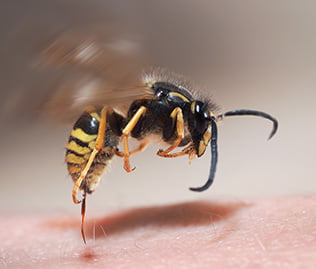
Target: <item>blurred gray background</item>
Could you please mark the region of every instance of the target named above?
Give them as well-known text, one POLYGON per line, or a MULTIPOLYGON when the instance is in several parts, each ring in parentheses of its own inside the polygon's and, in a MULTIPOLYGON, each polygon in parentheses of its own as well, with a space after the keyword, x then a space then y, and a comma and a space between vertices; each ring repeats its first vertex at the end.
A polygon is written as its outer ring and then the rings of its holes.
POLYGON ((0 209, 7 212, 32 211, 79 211, 71 202, 71 191, 73 184, 67 173, 64 161, 64 148, 72 126, 55 124, 45 120, 33 111, 34 104, 50 86, 50 78, 33 74, 31 67, 44 44, 59 31, 96 24, 105 26, 115 24, 136 36, 151 64, 165 67, 177 73, 181 73, 202 85, 223 111, 239 108, 257 109, 270 113, 279 120, 280 128, 276 136, 267 143, 267 138, 272 126, 268 121, 251 117, 229 118, 219 124, 219 160, 215 182, 209 190, 203 193, 191 193, 188 188, 202 185, 207 178, 210 164, 209 152, 189 165, 187 158, 165 159, 156 156, 159 145, 153 145, 143 153, 133 156, 130 162, 138 168, 131 174, 124 173, 122 159, 115 159, 111 168, 105 175, 97 191, 89 198, 88 205, 89 210, 162 204, 201 199, 233 198, 311 194, 316 190, 315 154, 316 122, 315 110, 316 94, 316 1, 201 1, 166 0, 160 1, 69 1, 15 1, 0 1, 0 94, 3 111, 0 120, 1 131, 0 148, 0 209))

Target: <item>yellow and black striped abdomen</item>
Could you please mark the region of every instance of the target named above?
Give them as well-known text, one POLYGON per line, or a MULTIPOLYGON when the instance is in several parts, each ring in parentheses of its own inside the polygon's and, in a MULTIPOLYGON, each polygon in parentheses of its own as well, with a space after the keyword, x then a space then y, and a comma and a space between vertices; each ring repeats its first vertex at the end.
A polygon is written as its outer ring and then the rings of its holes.
MULTIPOLYGON (((66 160, 69 174, 70 174, 75 183, 85 167, 94 148, 98 134, 100 118, 100 114, 96 112, 84 112, 75 124, 71 132, 66 148, 66 160)), ((88 193, 92 193, 95 189, 100 180, 100 176, 112 158, 119 141, 119 137, 114 134, 110 128, 108 122, 106 125, 106 130, 103 147, 94 159, 92 164, 87 174, 80 187, 83 190, 88 193)))

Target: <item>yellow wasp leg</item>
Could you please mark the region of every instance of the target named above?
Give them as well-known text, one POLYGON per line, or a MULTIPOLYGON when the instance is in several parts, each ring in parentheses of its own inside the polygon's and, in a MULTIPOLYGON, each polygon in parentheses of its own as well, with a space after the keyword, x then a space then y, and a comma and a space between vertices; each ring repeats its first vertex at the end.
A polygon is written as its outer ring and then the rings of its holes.
POLYGON ((85 167, 80 174, 79 178, 77 179, 72 191, 72 196, 73 202, 77 204, 81 202, 82 201, 77 199, 77 194, 82 182, 86 176, 95 158, 99 151, 103 148, 104 144, 104 139, 106 128, 106 118, 107 108, 103 107, 101 111, 101 115, 99 125, 98 133, 93 151, 92 152, 85 167))
POLYGON ((185 148, 180 152, 173 153, 162 156, 161 157, 169 158, 173 158, 186 155, 189 155, 189 163, 191 163, 196 156, 196 152, 193 146, 192 145, 191 143, 190 145, 185 148))
POLYGON ((161 155, 157 153, 159 156, 167 158, 173 158, 186 155, 190 153, 187 152, 178 152, 176 153, 161 155))
POLYGON ((159 150, 156 154, 162 157, 175 157, 183 155, 180 152, 180 155, 172 156, 173 155, 168 153, 170 152, 176 148, 180 143, 184 137, 184 123, 183 116, 181 108, 177 107, 171 112, 170 117, 176 121, 177 138, 175 141, 168 149, 164 150, 159 150))
MULTIPOLYGON (((129 153, 130 156, 134 154, 142 151, 147 147, 148 143, 149 142, 144 142, 140 144, 139 145, 136 149, 135 149, 130 152, 129 153)), ((124 152, 121 152, 117 149, 115 152, 116 155, 120 157, 124 157, 124 152)))
MULTIPOLYGON (((126 126, 125 127, 122 132, 124 147, 124 151, 123 155, 124 159, 124 169, 128 172, 130 172, 134 170, 136 168, 131 169, 130 164, 129 157, 131 154, 131 152, 129 152, 128 141, 128 137, 131 132, 138 122, 141 117, 141 116, 145 114, 147 109, 143 106, 141 106, 133 116, 126 126)), ((137 150, 136 152, 141 150, 135 149, 137 150)))

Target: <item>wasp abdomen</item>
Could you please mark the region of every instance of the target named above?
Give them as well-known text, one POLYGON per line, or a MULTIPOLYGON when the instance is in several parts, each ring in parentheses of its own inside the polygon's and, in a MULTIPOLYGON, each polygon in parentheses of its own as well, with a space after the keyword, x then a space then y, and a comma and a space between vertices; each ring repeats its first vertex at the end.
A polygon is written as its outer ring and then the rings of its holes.
MULTIPOLYGON (((69 138, 66 148, 66 160, 69 174, 70 174, 74 182, 76 182, 87 164, 95 145, 98 134, 100 119, 100 114, 96 112, 84 112, 75 124, 69 138)), ((97 153, 80 187, 83 190, 88 193, 92 193, 94 191, 100 180, 100 176, 114 155, 118 142, 118 137, 112 131, 108 123, 106 125, 106 129, 103 148, 97 153)))

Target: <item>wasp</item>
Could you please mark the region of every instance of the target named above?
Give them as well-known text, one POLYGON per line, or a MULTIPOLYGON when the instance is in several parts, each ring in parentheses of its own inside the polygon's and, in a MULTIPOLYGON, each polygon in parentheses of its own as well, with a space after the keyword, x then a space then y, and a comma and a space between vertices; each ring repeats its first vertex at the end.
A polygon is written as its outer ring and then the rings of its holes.
POLYGON ((133 101, 129 107, 126 116, 123 115, 112 106, 90 107, 82 114, 73 127, 67 146, 66 159, 68 170, 75 184, 72 193, 73 203, 82 203, 82 215, 84 216, 86 194, 90 194, 95 191, 104 170, 114 156, 123 157, 126 173, 134 170, 130 163, 130 156, 145 149, 148 144, 155 137, 167 144, 167 148, 158 150, 157 155, 161 157, 170 158, 188 155, 189 160, 203 155, 209 144, 211 148, 211 162, 209 175, 205 185, 198 187, 190 187, 191 191, 201 192, 207 190, 213 182, 215 175, 218 154, 217 143, 217 123, 225 117, 249 115, 262 117, 273 122, 273 128, 269 138, 276 133, 278 126, 277 120, 270 115, 260 111, 244 109, 229 111, 219 115, 215 115, 216 106, 207 100, 198 99, 193 91, 177 80, 156 73, 146 74, 143 81, 144 85, 145 95, 133 101), (135 149, 129 150, 129 137, 139 140, 139 146, 135 149), (82 201, 77 198, 78 189, 83 191, 83 197, 82 201), (119 152, 118 145, 122 139, 123 145, 123 150, 119 152))
MULTIPOLYGON (((126 85, 134 82, 128 81, 124 86, 111 83, 104 83, 100 76, 109 78, 109 74, 114 73, 116 81, 121 80, 116 75, 121 72, 124 65, 118 65, 120 70, 114 70, 103 64, 103 60, 108 60, 109 55, 115 55, 116 51, 104 51, 105 45, 99 46, 97 41, 93 38, 89 40, 87 39, 75 45, 71 42, 65 45, 56 44, 48 50, 49 62, 82 67, 84 73, 98 67, 97 77, 93 71, 88 80, 82 79, 81 72, 74 80, 79 82, 72 92, 68 84, 60 90, 63 101, 69 92, 68 100, 75 94, 77 97, 76 102, 69 102, 68 105, 81 109, 84 105, 88 105, 82 114, 77 119, 70 134, 66 149, 66 160, 68 171, 74 183, 72 194, 72 201, 77 204, 81 203, 81 231, 82 237, 85 243, 84 222, 86 207, 86 197, 95 191, 100 181, 100 177, 111 161, 114 156, 123 158, 125 172, 132 172, 135 168, 131 166, 130 160, 131 156, 144 150, 149 143, 153 141, 163 142, 165 147, 157 151, 158 157, 171 158, 187 155, 190 162, 196 157, 202 157, 210 144, 211 160, 209 175, 204 185, 190 188, 191 191, 200 192, 207 190, 212 184, 215 176, 218 154, 217 139, 218 135, 217 126, 219 121, 231 116, 256 116, 270 120, 273 124, 269 139, 277 132, 278 122, 275 118, 265 112, 246 109, 240 109, 218 114, 217 106, 197 91, 193 85, 180 75, 171 73, 159 68, 150 69, 134 84, 126 85), (138 147, 131 150, 129 146, 130 137, 136 139, 139 143, 138 147), (78 98, 78 92, 86 94, 83 99, 78 98), (83 192, 82 198, 77 199, 79 190, 83 192), (122 149, 119 148, 122 143, 122 149)), ((126 73, 132 73, 137 69, 129 68, 126 73)), ((129 62, 137 60, 131 58, 129 62)))

